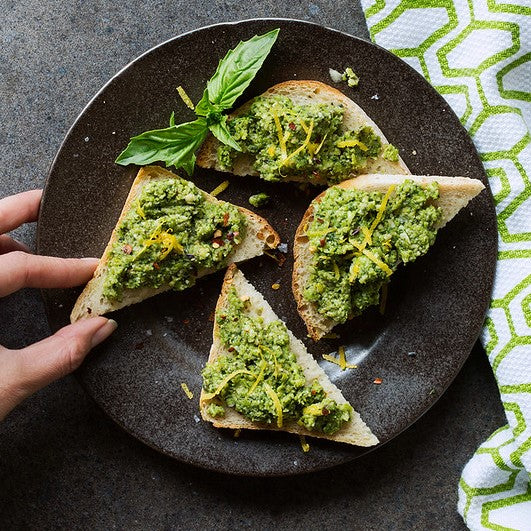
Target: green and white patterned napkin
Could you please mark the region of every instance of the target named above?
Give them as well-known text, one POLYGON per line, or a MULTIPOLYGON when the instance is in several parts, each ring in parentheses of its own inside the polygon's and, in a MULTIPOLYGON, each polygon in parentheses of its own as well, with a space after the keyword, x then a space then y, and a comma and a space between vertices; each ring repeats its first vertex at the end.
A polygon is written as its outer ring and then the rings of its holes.
POLYGON ((531 181, 531 0, 361 0, 372 39, 400 57, 418 71, 445 97, 469 132, 483 161, 496 202, 499 236, 499 253, 493 297, 481 337, 497 380, 508 423, 493 434, 478 450, 464 469, 459 485, 458 509, 470 529, 531 530, 531 181))

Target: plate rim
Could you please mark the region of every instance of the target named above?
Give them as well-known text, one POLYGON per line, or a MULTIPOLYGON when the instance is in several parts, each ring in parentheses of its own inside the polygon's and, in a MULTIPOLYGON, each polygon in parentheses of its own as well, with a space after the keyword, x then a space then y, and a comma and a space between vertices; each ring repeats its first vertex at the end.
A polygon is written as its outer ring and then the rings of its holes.
MULTIPOLYGON (((411 427, 435 406, 461 371, 481 333, 489 306, 487 302, 483 312, 483 319, 479 322, 467 348, 468 353, 459 363, 453 375, 440 389, 433 400, 417 415, 408 419, 408 424, 390 438, 371 447, 357 447, 361 452, 355 455, 346 456, 337 463, 329 464, 321 462, 307 470, 265 471, 256 471, 228 470, 213 466, 193 458, 184 459, 146 439, 143 435, 124 425, 116 415, 110 413, 102 402, 90 392, 80 373, 79 369, 75 371, 74 376, 90 399, 121 429, 151 449, 164 456, 185 464, 221 474, 243 477, 286 477, 303 475, 334 468, 356 460, 386 445, 411 427)), ((239 26, 257 22, 276 23, 274 22, 293 23, 314 27, 340 35, 342 38, 353 39, 375 48, 405 65, 411 74, 422 80, 425 88, 429 90, 445 103, 450 112, 458 119, 455 113, 441 95, 425 78, 410 65, 388 50, 371 41, 328 26, 301 19, 278 17, 253 17, 240 20, 219 22, 192 29, 169 38, 147 49, 121 68, 105 82, 83 107, 65 134, 54 156, 47 173, 40 206, 36 234, 36 252, 41 255, 42 243, 42 231, 41 214, 49 192, 51 176, 58 162, 62 150, 85 113, 96 101, 105 90, 128 69, 148 55, 169 44, 192 34, 215 28, 239 26)), ((461 123, 468 141, 481 165, 483 181, 486 185, 485 190, 488 196, 489 207, 493 212, 493 228, 497 233, 495 205, 487 174, 471 137, 461 123)), ((48 290, 42 289, 40 291, 44 304, 46 318, 52 330, 51 305, 48 298, 48 290)), ((489 295, 490 300, 493 288, 497 263, 495 258, 490 265, 488 273, 490 286, 489 295)), ((496 237, 495 249, 497 252, 499 243, 496 237)))

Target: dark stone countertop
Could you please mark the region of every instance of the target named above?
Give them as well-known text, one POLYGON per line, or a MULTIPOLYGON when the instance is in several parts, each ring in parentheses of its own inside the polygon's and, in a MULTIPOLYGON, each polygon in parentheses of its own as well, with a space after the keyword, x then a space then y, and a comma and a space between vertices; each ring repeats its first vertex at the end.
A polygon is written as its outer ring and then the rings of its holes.
MULTIPOLYGON (((15 529, 171 529, 285 528, 300 529, 460 529, 464 527, 456 511, 457 487, 461 469, 480 443, 505 422, 494 379, 483 350, 477 346, 463 369, 441 400, 416 424, 386 446, 354 462, 328 471, 293 478, 263 479, 232 477, 199 470, 163 457, 124 433, 87 397, 72 376, 55 383, 25 402, 0 425, 0 528, 15 529)), ((142 52, 156 44, 183 32, 216 22, 258 17, 278 16, 310 20, 367 38, 367 32, 360 9, 355 2, 338 1, 293 2, 181 1, 131 0, 127 2, 98 1, 4 0, 0 25, 0 111, 3 123, 0 132, 0 197, 42 185, 51 161, 72 121, 106 80, 142 52)), ((31 289, 0 300, 0 344, 14 348, 42 339, 48 332, 39 293, 31 289)), ((33 226, 15 232, 18 237, 31 245, 35 239, 33 226)))

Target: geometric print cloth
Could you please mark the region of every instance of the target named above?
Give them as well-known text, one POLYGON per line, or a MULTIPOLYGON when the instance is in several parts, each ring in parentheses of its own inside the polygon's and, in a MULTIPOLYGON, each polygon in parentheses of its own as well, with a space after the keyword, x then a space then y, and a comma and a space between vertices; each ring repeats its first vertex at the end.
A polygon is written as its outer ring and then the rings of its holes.
POLYGON ((482 340, 497 381, 508 424, 495 431, 480 447, 465 467, 458 488, 458 510, 471 530, 489 529, 531 531, 531 181, 531 0, 361 0, 372 40, 394 53, 422 74, 446 99, 470 134, 483 162, 496 203, 499 240, 499 251, 494 289, 482 336, 482 340))

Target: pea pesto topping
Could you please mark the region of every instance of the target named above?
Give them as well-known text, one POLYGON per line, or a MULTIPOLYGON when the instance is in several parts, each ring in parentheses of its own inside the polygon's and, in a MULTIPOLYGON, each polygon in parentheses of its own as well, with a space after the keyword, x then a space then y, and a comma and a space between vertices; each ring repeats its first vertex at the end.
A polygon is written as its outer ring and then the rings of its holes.
POLYGON ((230 354, 221 356, 213 362, 207 364, 203 371, 203 386, 209 398, 216 398, 208 407, 208 413, 215 417, 224 416, 226 407, 232 408, 254 422, 275 423, 280 428, 285 420, 295 421, 309 430, 330 434, 337 432, 343 424, 351 419, 352 408, 348 403, 340 404, 326 396, 326 392, 316 380, 308 385, 303 371, 290 347, 290 341, 286 325, 279 319, 266 324, 261 317, 250 313, 248 299, 238 297, 237 290, 233 287, 229 290, 226 305, 215 314, 221 341, 230 354))
POLYGON ((210 202, 205 199, 205 194, 192 183, 179 177, 149 182, 144 186, 134 204, 117 229, 117 238, 111 250, 103 293, 108 299, 121 300, 124 289, 143 287, 157 288, 167 284, 174 290, 182 290, 193 285, 198 271, 205 268, 214 269, 222 267, 226 259, 245 234, 245 218, 236 207, 224 202, 210 202))
POLYGON ((314 303, 319 313, 340 323, 361 313, 370 306, 378 304, 380 290, 387 282, 400 263, 408 263, 425 254, 434 242, 436 235, 436 226, 442 215, 441 209, 430 204, 440 195, 437 182, 423 187, 408 179, 397 186, 391 186, 386 194, 356 190, 347 190, 338 187, 330 188, 319 203, 314 204, 314 216, 306 231, 312 256, 310 274, 303 295, 305 299, 314 303))
MULTIPOLYGON (((269 97, 256 97, 247 112, 227 122, 228 129, 244 153, 248 153, 254 157, 254 168, 263 179, 271 181, 281 181, 285 175, 302 175, 310 180, 324 178, 331 185, 348 178, 350 173, 360 173, 370 160, 376 158, 382 150, 382 143, 371 127, 366 126, 354 131, 342 132, 344 109, 342 105, 324 104, 295 105, 288 97, 277 95, 269 97)), ((218 149, 218 160, 223 169, 230 171, 238 152, 226 145, 221 145, 218 149)))

